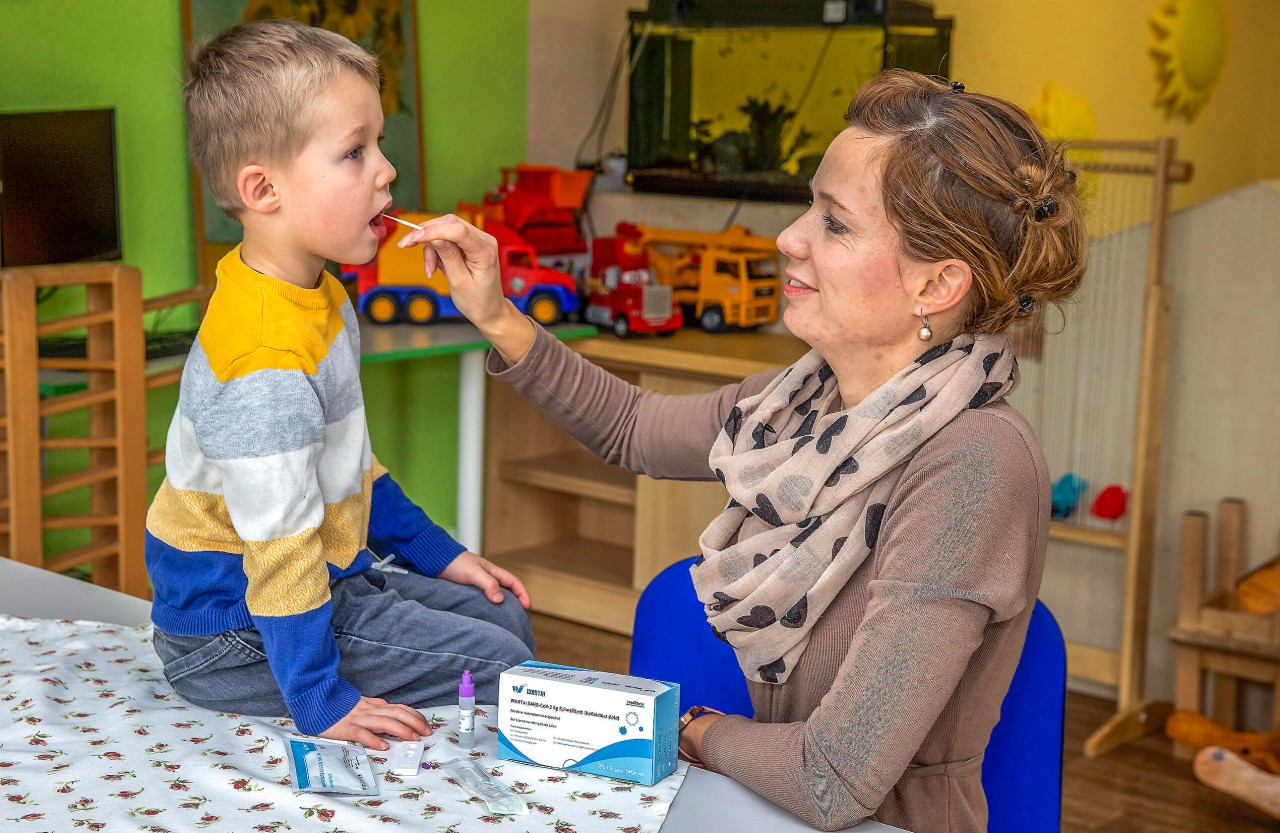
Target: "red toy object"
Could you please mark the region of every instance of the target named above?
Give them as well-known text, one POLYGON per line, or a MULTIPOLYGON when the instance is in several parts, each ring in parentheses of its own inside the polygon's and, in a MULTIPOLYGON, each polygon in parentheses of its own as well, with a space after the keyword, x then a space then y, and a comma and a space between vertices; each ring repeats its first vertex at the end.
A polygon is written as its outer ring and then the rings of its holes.
POLYGON ((657 283, 650 268, 647 248, 636 226, 625 222, 618 224, 614 237, 598 238, 592 241, 589 287, 584 317, 587 322, 611 329, 620 339, 635 333, 655 333, 668 336, 683 325, 683 314, 675 302, 672 288, 657 283))
POLYGON ((1108 520, 1117 520, 1127 512, 1127 502, 1128 494, 1121 486, 1112 484, 1106 487, 1097 495, 1090 508, 1091 513, 1096 517, 1108 520))
POLYGON ((479 210, 487 219, 502 223, 515 232, 543 256, 586 252, 587 244, 580 234, 577 220, 593 171, 564 170, 554 166, 521 164, 513 168, 501 168, 502 183, 485 195, 482 206, 459 203, 459 210, 479 210))

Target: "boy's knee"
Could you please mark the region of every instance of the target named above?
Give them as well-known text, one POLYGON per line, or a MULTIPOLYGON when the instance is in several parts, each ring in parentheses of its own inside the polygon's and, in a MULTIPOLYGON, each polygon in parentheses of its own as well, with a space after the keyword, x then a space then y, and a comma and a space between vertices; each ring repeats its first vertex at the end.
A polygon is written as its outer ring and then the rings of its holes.
POLYGON ((503 599, 501 603, 494 606, 501 617, 501 623, 513 625, 521 628, 528 627, 529 615, 519 601, 517 597, 504 587, 502 591, 503 599))
POLYGON ((495 646, 495 653, 489 658, 493 661, 480 664, 480 668, 472 670, 473 680, 476 687, 477 702, 498 703, 499 679, 502 671, 533 659, 533 654, 521 641, 513 636, 508 635, 508 638, 500 640, 500 644, 495 646))
MULTIPOLYGON (((511 667, 534 659, 532 645, 526 642, 522 634, 517 631, 508 631, 510 638, 502 640, 499 661, 511 667)), ((523 614, 524 612, 517 602, 516 606, 523 614)), ((525 613, 525 621, 527 624, 527 613, 525 613)))

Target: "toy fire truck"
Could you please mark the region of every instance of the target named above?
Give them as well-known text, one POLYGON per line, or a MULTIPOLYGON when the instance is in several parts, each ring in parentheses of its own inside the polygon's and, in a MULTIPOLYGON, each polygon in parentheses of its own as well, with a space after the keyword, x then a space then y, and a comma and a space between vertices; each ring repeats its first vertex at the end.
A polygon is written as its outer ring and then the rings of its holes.
POLYGON ((610 329, 621 339, 635 333, 656 333, 660 335, 670 335, 684 324, 680 307, 674 301, 672 288, 657 283, 649 266, 648 252, 635 225, 620 222, 613 237, 592 240, 590 275, 584 317, 587 322, 610 329))

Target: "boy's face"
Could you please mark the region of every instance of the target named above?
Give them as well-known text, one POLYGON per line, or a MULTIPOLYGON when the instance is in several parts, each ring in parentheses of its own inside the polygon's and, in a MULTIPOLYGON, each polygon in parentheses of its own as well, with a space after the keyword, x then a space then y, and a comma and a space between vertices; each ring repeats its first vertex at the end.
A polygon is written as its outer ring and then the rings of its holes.
POLYGON ((341 263, 366 263, 375 257, 379 241, 387 235, 386 223, 379 214, 392 206, 389 187, 397 172, 377 146, 383 127, 383 115, 377 89, 352 72, 345 72, 314 102, 315 114, 310 138, 291 164, 273 176, 273 184, 280 199, 281 233, 298 253, 341 263))

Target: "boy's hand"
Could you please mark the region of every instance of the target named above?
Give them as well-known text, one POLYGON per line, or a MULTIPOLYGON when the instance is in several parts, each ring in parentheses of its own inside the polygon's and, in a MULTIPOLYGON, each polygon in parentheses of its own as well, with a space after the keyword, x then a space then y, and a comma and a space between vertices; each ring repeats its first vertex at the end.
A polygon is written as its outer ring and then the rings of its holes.
POLYGON ((354 708, 344 717, 319 735, 328 739, 357 742, 371 749, 386 751, 390 745, 378 734, 385 734, 410 741, 432 734, 431 728, 420 712, 406 705, 389 703, 382 699, 362 696, 354 708))
POLYGON ((471 321, 509 364, 515 364, 525 355, 537 336, 534 325, 504 296, 499 261, 499 250, 495 238, 454 215, 446 215, 429 221, 420 229, 412 230, 399 241, 399 247, 423 244, 424 267, 428 276, 440 267, 448 280, 451 297, 459 312, 471 321))
POLYGON ((445 568, 438 576, 456 583, 475 586, 483 591, 490 601, 501 604, 503 597, 501 588, 506 588, 515 596, 527 611, 530 607, 529 596, 523 584, 515 575, 472 552, 463 551, 445 568))

